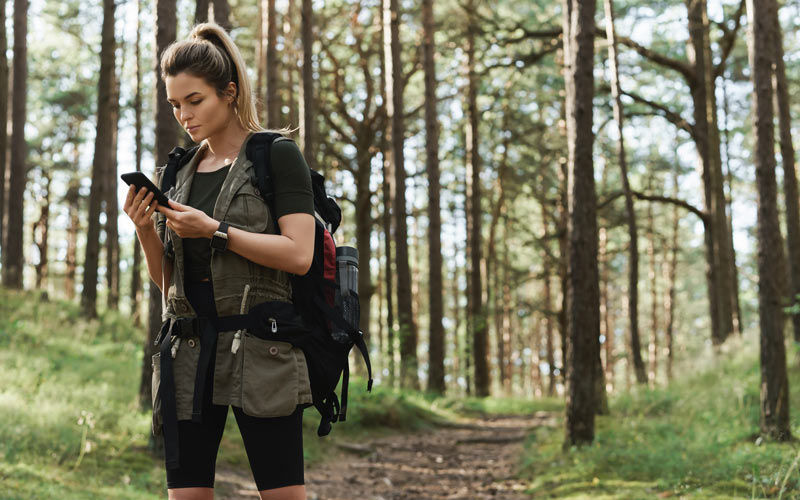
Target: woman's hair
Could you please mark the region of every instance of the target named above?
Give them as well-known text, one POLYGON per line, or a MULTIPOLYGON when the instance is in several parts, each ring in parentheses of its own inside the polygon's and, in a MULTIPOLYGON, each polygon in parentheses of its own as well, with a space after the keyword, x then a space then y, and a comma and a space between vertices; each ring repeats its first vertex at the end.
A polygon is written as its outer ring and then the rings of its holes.
MULTIPOLYGON (((206 22, 195 25, 186 40, 173 42, 163 52, 160 62, 161 78, 173 77, 183 72, 205 80, 209 86, 213 87, 221 99, 227 94, 225 90, 231 80, 236 84, 237 90, 233 103, 235 113, 241 125, 245 130, 256 132, 267 130, 259 124, 255 99, 247 74, 244 60, 238 48, 224 28, 213 22, 206 22)), ((272 131, 288 135, 295 131, 287 127, 272 131)))

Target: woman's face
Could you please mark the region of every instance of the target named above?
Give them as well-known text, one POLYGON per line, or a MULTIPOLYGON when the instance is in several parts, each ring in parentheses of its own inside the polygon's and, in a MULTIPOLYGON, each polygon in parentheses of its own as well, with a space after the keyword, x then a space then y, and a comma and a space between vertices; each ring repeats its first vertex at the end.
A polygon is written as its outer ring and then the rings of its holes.
POLYGON ((165 80, 167 99, 173 108, 173 114, 182 127, 187 131, 194 142, 198 143, 207 137, 215 135, 227 127, 234 114, 232 103, 236 84, 230 81, 228 90, 232 93, 223 99, 219 98, 214 88, 208 85, 203 79, 182 72, 174 76, 167 76, 165 80))

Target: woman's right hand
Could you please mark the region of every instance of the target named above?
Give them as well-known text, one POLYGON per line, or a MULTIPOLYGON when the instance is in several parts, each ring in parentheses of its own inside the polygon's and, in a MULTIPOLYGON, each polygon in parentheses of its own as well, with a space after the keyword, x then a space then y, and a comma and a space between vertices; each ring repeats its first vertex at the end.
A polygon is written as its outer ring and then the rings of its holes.
POLYGON ((136 226, 137 231, 141 230, 145 230, 149 228, 154 229, 153 223, 151 217, 153 213, 158 207, 158 202, 153 199, 154 194, 148 191, 146 187, 142 187, 137 193, 134 185, 130 185, 123 209, 136 226))

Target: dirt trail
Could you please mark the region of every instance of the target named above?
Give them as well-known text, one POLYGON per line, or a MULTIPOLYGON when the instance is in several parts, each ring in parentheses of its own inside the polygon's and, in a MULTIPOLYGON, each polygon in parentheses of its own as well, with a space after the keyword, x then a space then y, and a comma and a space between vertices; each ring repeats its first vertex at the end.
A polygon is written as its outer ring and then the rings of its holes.
MULTIPOLYGON (((532 427, 556 425, 554 415, 545 411, 529 416, 495 416, 473 419, 466 423, 411 433, 395 434, 356 444, 343 443, 337 447, 338 455, 326 463, 306 468, 305 481, 308 500, 469 500, 490 499, 519 500, 530 498, 523 494, 525 485, 512 477, 515 462, 522 448, 522 442, 532 427)), ((233 500, 258 498, 251 475, 217 467, 215 499, 233 500)))

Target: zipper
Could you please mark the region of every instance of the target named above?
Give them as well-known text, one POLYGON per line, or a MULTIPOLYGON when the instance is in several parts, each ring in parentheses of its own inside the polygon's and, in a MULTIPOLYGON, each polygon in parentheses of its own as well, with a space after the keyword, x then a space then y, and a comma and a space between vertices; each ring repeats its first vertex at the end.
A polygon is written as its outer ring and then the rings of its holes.
POLYGON ((277 331, 277 323, 275 318, 269 318, 269 319, 271 322, 271 331, 274 333, 278 332, 277 331))

